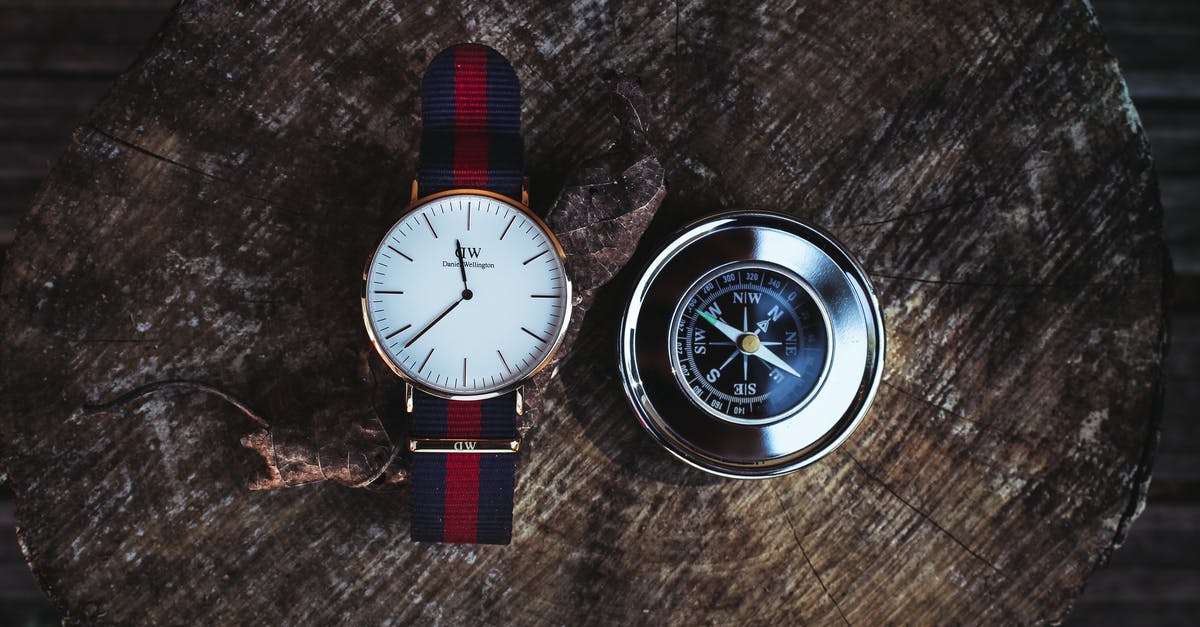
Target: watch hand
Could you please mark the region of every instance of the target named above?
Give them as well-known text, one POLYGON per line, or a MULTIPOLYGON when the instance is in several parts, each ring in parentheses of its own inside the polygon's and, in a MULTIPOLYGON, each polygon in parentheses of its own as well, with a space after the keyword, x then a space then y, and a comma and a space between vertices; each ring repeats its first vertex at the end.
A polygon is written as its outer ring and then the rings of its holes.
POLYGON ((464 290, 464 298, 470 298, 467 294, 470 290, 468 289, 465 271, 464 256, 461 244, 457 238, 455 241, 455 255, 458 259, 458 266, 459 268, 464 290))
POLYGON ((800 374, 768 348, 761 346, 753 354, 770 364, 800 379, 800 374))
POLYGON ((409 347, 454 309, 459 304, 462 302, 463 298, 460 298, 451 305, 431 322, 408 341, 403 347, 405 349, 409 347))
POLYGON ((714 317, 710 314, 702 310, 696 309, 696 313, 712 325, 723 335, 731 341, 737 342, 738 339, 742 332, 728 324, 714 317))
POLYGON ((745 305, 743 309, 743 318, 742 333, 749 333, 748 326, 748 305, 745 305))

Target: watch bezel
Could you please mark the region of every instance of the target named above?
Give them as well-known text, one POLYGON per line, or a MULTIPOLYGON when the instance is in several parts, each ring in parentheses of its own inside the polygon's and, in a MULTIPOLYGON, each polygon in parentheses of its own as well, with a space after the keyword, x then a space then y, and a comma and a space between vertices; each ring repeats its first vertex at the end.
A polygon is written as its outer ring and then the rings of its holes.
MULTIPOLYGON (((414 180, 414 198, 384 231, 377 244, 365 263, 360 284, 360 304, 364 326, 376 353, 390 370, 405 383, 422 392, 443 399, 462 401, 482 400, 501 396, 518 390, 526 383, 541 372, 553 359, 560 348, 570 324, 573 306, 573 283, 567 269, 565 252, 553 231, 526 204, 511 197, 487 190, 468 188, 458 188, 416 197, 416 184, 414 180), (500 388, 479 394, 453 394, 434 388, 406 374, 382 348, 370 319, 368 300, 369 271, 387 236, 399 223, 404 221, 416 210, 434 201, 457 195, 484 196, 516 208, 535 223, 547 236, 563 268, 565 291, 561 324, 545 357, 527 374, 500 388)), ((523 201, 527 197, 523 192, 523 201)))

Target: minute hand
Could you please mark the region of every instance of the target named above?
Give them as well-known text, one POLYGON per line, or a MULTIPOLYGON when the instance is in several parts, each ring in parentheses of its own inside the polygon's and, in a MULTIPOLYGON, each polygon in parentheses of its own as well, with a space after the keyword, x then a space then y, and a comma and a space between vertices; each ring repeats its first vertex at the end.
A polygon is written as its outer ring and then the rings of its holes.
POLYGON ((413 345, 414 343, 447 315, 463 301, 463 298, 459 298, 425 327, 410 339, 403 347, 406 349, 413 345))

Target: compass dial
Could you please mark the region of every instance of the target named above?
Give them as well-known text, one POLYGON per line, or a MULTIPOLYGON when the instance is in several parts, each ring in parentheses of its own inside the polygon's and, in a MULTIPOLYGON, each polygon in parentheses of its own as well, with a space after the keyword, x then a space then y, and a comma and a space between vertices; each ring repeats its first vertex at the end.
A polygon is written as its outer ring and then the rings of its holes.
POLYGON ((829 360, 830 343, 826 317, 803 282, 781 268, 758 264, 741 264, 717 269, 702 278, 687 294, 674 314, 673 328, 675 344, 671 362, 678 382, 694 403, 720 418, 733 422, 755 424, 784 415, 804 404, 820 385, 829 360))

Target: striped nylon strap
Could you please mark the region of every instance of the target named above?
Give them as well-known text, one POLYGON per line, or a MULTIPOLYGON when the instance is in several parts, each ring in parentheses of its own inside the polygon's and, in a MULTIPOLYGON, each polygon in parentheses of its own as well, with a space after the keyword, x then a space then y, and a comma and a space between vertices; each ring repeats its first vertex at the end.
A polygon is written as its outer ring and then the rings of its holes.
MULTIPOLYGON (((521 134, 519 82, 509 62, 495 50, 478 44, 459 44, 442 51, 431 62, 422 81, 422 136, 417 188, 422 196, 452 189, 484 189, 520 200, 523 174, 523 142, 521 134)), ((514 454, 440 453, 416 453, 413 458, 411 513, 411 536, 414 541, 456 543, 508 544, 511 540, 515 463, 514 454)), ((414 407, 409 437, 465 440, 486 439, 517 440, 517 420, 514 394, 478 401, 450 401, 414 391, 414 407)))
MULTIPOLYGON (((413 459, 411 518, 411 536, 414 541, 458 543, 507 544, 511 541, 513 499, 515 479, 515 454, 416 453, 413 459)), ((414 391, 414 415, 410 431, 420 437, 472 440, 490 439, 515 440, 517 423, 513 394, 480 401, 450 401, 414 391)))
POLYGON ((495 50, 479 44, 460 44, 446 49, 434 57, 427 69, 422 85, 422 132, 418 179, 418 189, 422 196, 451 189, 484 189, 520 200, 523 172, 523 143, 520 118, 521 104, 519 81, 509 62, 495 50))

